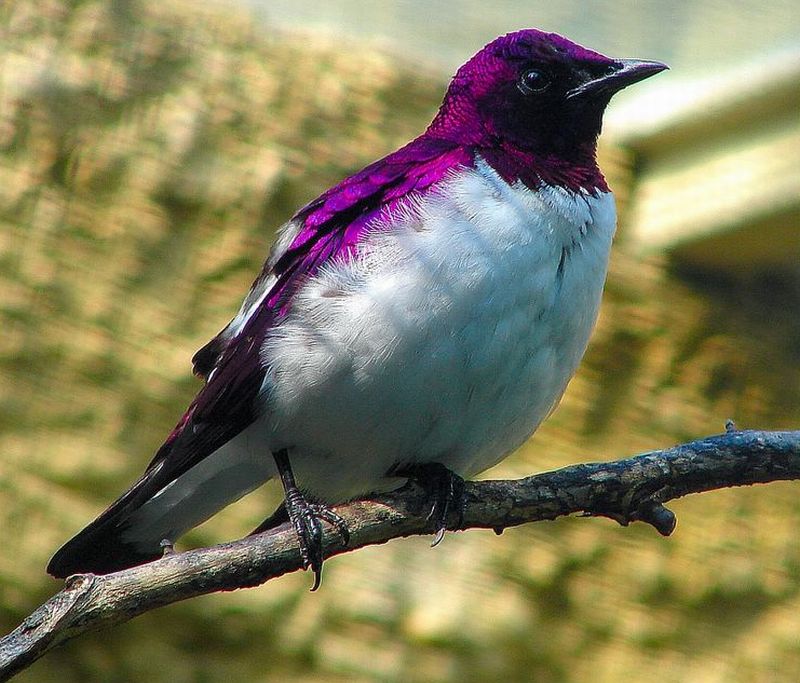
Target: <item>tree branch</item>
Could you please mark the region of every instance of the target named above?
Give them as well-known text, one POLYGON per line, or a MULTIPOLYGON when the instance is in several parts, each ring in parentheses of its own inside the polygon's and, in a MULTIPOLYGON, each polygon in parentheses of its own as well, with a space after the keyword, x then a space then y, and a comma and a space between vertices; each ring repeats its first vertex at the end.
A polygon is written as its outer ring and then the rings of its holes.
MULTIPOLYGON (((689 494, 721 488, 800 478, 800 432, 735 431, 730 424, 726 433, 621 460, 572 466, 513 481, 467 482, 463 528, 491 528, 499 533, 505 528, 575 513, 609 517, 624 525, 637 520, 649 523, 666 537, 675 527, 675 516, 662 505, 666 502, 689 494)), ((54 647, 86 632, 109 627, 161 606, 203 594, 255 586, 302 567, 293 529, 285 525, 263 534, 209 548, 172 554, 148 564, 104 576, 76 575, 68 578, 63 589, 27 617, 17 629, 0 640, 0 681, 6 681, 54 647)), ((326 528, 324 548, 326 558, 400 537, 430 533, 426 519, 430 503, 419 487, 410 485, 399 491, 370 500, 353 502, 336 508, 351 530, 350 544, 344 548, 338 534, 326 528)))

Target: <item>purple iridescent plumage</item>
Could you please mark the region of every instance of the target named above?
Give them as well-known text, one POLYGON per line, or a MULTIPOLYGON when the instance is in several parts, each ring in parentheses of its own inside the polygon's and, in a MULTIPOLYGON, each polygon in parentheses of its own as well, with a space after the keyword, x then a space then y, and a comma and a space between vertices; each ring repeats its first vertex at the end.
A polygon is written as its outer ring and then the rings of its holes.
POLYGON ((237 434, 253 420, 256 414, 255 399, 266 371, 259 350, 270 329, 283 318, 291 307, 292 296, 305 278, 310 277, 326 262, 334 258, 347 258, 357 253, 359 242, 369 226, 373 226, 382 211, 391 211, 398 201, 412 193, 426 191, 455 167, 472 165, 474 159, 465 149, 451 141, 432 138, 423 135, 392 154, 372 164, 329 190, 300 210, 292 219, 302 226, 286 250, 261 274, 260 279, 272 276, 275 280, 267 296, 237 334, 229 335, 225 330, 195 355, 195 371, 207 377, 207 382, 150 464, 151 469, 170 453, 171 464, 179 466, 158 473, 158 479, 179 476, 195 463, 192 459, 173 458, 172 452, 179 446, 181 451, 196 453, 198 449, 209 452, 237 434))
MULTIPOLYGON (((614 61, 553 34, 530 29, 499 37, 464 64, 453 78, 436 117, 425 132, 409 144, 340 182, 298 211, 292 220, 301 227, 286 250, 268 263, 258 279, 276 278, 266 298, 235 335, 226 329, 195 355, 195 370, 208 380, 150 464, 154 476, 147 488, 151 493, 175 478, 249 425, 257 414, 256 401, 266 369, 259 350, 267 334, 291 308, 292 297, 305 278, 312 277, 326 261, 354 256, 367 229, 377 229, 381 212, 390 210, 406 196, 429 191, 453 169, 473 166, 478 155, 509 183, 520 182, 533 189, 545 184, 594 193, 608 189, 594 156, 594 141, 599 130, 585 130, 578 120, 565 138, 563 118, 550 120, 538 111, 533 125, 517 110, 508 108, 509 94, 517 88, 516 61, 536 59, 556 69, 577 59, 598 67, 613 66, 614 61)), ((601 100, 596 107, 601 112, 607 102, 601 100)))
MULTIPOLYGON (((666 67, 662 64, 610 59, 556 35, 526 29, 497 38, 459 68, 430 127, 415 140, 339 183, 299 210, 291 220, 282 246, 270 256, 237 317, 193 357, 194 371, 205 379, 205 384, 137 482, 90 525, 66 544, 53 558, 47 570, 59 577, 75 571, 110 571, 152 559, 160 553, 159 538, 127 536, 141 508, 164 505, 165 494, 186 472, 190 480, 248 427, 276 409, 263 380, 281 355, 269 356, 269 344, 291 320, 292 307, 300 310, 305 284, 313 280, 322 267, 356 259, 369 234, 396 229, 395 216, 432 203, 428 193, 445 193, 444 180, 463 171, 490 168, 516 192, 519 184, 534 192, 546 186, 594 199, 609 190, 595 160, 595 148, 604 110, 614 92, 666 67), (547 88, 537 92, 536 76, 547 75, 547 88)), ((207 480, 196 483, 202 495, 207 480)), ((183 530, 199 523, 199 518, 184 526, 183 530)))
POLYGON ((590 192, 607 191, 608 187, 595 161, 593 136, 586 146, 575 144, 585 131, 575 129, 571 138, 566 139, 550 130, 532 131, 523 118, 499 129, 491 125, 499 115, 506 99, 497 86, 500 81, 516 88, 517 71, 510 65, 515 59, 551 61, 579 60, 604 66, 614 65, 613 60, 575 44, 555 34, 526 30, 507 35, 494 41, 462 66, 453 79, 438 114, 425 133, 401 149, 374 163, 330 189, 301 209, 292 219, 302 226, 291 244, 274 265, 273 273, 279 278, 267 300, 269 306, 285 312, 298 276, 311 275, 330 258, 347 258, 356 253, 366 228, 381 211, 390 211, 399 200, 413 193, 425 192, 457 167, 474 167, 476 156, 480 156, 509 183, 520 181, 532 189, 545 184, 590 192))
POLYGON ((390 212, 397 202, 411 194, 424 192, 440 180, 450 171, 460 166, 471 166, 474 160, 467 150, 451 141, 433 138, 423 135, 394 153, 374 163, 330 189, 298 211, 293 220, 302 226, 292 243, 273 265, 273 272, 279 280, 268 298, 269 305, 284 309, 288 303, 285 289, 292 290, 291 283, 298 277, 313 274, 327 259, 346 257, 357 253, 359 244, 366 230, 380 223, 381 212, 390 212))
POLYGON ((611 68, 616 62, 556 35, 529 29, 498 38, 465 63, 453 78, 438 113, 426 131, 409 144, 340 182, 298 211, 291 221, 301 227, 287 248, 267 263, 258 280, 275 277, 266 298, 235 335, 226 329, 195 355, 195 370, 208 381, 151 463, 151 468, 177 447, 193 455, 187 459, 170 457, 171 466, 157 478, 175 477, 174 462, 179 463, 178 473, 244 429, 256 416, 255 402, 266 370, 259 351, 265 338, 290 309, 296 289, 329 260, 354 258, 366 231, 392 225, 390 221, 381 221, 381 212, 389 212, 407 196, 430 191, 444 176, 460 167, 473 167, 479 156, 509 183, 521 182, 533 190, 543 184, 592 193, 609 190, 596 161, 594 145, 605 100, 597 102, 598 116, 577 116, 574 125, 564 126, 564 112, 550 119, 545 111, 536 111, 532 122, 517 108, 510 107, 511 94, 517 94, 517 61, 537 60, 554 68, 572 68, 576 59, 586 63, 588 68, 611 68))

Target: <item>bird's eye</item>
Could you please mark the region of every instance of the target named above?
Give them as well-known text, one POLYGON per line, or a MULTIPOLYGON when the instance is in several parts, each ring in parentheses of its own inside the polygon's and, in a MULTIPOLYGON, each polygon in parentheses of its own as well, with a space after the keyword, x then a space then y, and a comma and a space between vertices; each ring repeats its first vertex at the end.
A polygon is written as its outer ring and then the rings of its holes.
POLYGON ((517 84, 520 91, 526 95, 531 95, 541 93, 549 87, 551 81, 549 75, 540 69, 531 68, 522 73, 517 84))

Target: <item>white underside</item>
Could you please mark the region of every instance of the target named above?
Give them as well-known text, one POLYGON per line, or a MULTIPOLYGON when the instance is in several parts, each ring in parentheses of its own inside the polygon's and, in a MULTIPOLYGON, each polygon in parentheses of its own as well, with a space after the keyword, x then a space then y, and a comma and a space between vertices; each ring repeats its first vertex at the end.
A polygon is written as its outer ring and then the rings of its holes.
MULTIPOLYGON (((597 315, 616 218, 612 194, 578 194, 547 186, 533 193, 520 183, 511 187, 483 162, 476 169, 456 172, 423 199, 410 199, 389 217, 393 227, 370 233, 357 260, 331 262, 300 288, 288 317, 269 334, 261 353, 268 372, 263 386, 264 416, 242 434, 164 490, 133 516, 130 539, 175 537, 275 475, 271 451, 287 447, 299 485, 320 500, 339 501, 397 484, 384 476, 397 463, 439 462, 467 478, 492 466, 521 444, 557 404, 583 355, 597 315)), ((239 330, 262 296, 260 291, 251 295, 230 328, 239 330)), ((287 243, 296 227, 289 225, 281 244, 287 243)))

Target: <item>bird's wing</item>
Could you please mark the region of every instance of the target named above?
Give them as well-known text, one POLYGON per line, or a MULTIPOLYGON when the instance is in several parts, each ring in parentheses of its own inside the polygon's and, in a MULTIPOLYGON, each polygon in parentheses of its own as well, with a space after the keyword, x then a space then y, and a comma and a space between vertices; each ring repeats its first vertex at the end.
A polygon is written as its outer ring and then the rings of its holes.
POLYGON ((368 222, 382 210, 401 198, 431 186, 451 169, 471 162, 469 153, 449 142, 420 138, 351 176, 302 208, 290 221, 295 227, 292 241, 272 252, 237 317, 193 357, 195 371, 207 381, 136 483, 93 522, 56 553, 47 569, 54 576, 65 576, 76 571, 110 571, 153 559, 154 555, 125 545, 118 532, 132 512, 241 432, 255 420, 259 412, 258 397, 266 371, 260 352, 266 333, 287 313, 294 293, 304 279, 311 276, 328 260, 355 250, 368 222))
POLYGON ((367 224, 385 207, 410 194, 428 188, 451 169, 472 163, 470 152, 448 141, 424 138, 417 139, 390 155, 375 162, 325 192, 298 211, 286 227, 291 236, 287 243, 278 240, 244 303, 239 315, 215 337, 198 351, 192 359, 195 373, 207 379, 223 360, 226 350, 237 343, 243 314, 255 312, 253 304, 259 302, 259 308, 267 307, 279 316, 285 312, 300 281, 311 275, 330 258, 355 250, 367 224))

